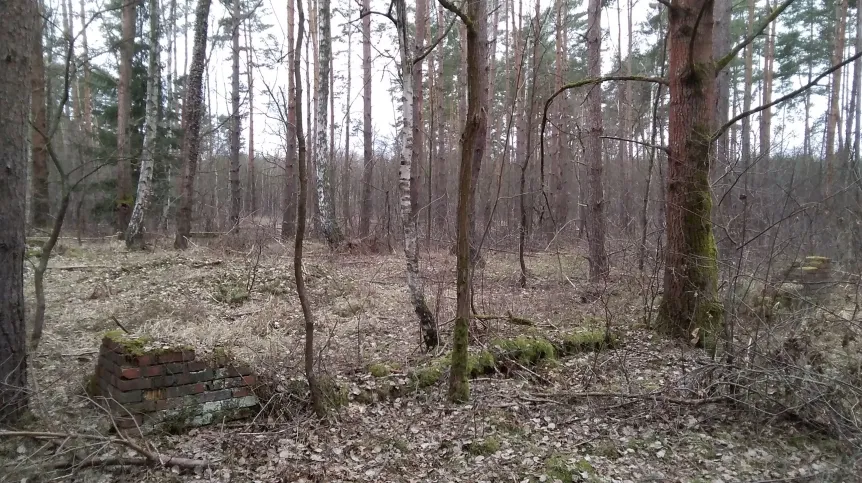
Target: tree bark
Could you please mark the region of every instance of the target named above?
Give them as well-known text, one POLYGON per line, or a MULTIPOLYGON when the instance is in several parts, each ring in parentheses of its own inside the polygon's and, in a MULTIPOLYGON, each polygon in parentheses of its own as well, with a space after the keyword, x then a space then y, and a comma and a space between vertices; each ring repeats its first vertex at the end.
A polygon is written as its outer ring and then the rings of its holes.
MULTIPOLYGON (((596 85, 589 88, 586 101, 587 109, 587 117, 584 146, 588 165, 587 184, 588 192, 587 199, 586 222, 589 258, 589 276, 591 282, 598 282, 608 274, 609 266, 605 248, 605 236, 606 230, 604 208, 602 135, 603 131, 601 85, 596 85)), ((592 78, 601 77, 601 0, 589 0, 588 13, 587 48, 588 76, 592 78)))
MULTIPOLYGON (((402 226, 404 233, 404 250, 406 263, 407 281, 411 304, 419 320, 421 337, 425 346, 429 351, 438 345, 438 337, 436 325, 433 316, 426 303, 420 271, 418 249, 418 216, 416 204, 416 181, 412 167, 419 164, 415 158, 414 143, 414 108, 415 96, 413 84, 416 78, 416 73, 410 53, 405 0, 395 0, 394 5, 398 38, 402 78, 402 128, 399 136, 401 146, 399 164, 399 201, 402 226)), ((421 15, 417 10, 417 19, 421 15)), ((425 1, 419 0, 420 5, 425 1)))
MULTIPOLYGON (((352 48, 353 24, 347 24, 347 57, 345 106, 344 145, 342 179, 341 183, 342 193, 342 212, 345 222, 345 230, 350 232, 353 226, 351 206, 351 179, 352 157, 350 142, 351 138, 352 120, 351 116, 352 98, 352 48)), ((352 18, 353 12, 353 4, 352 1, 349 5, 347 14, 348 18, 352 18)))
POLYGON ((137 195, 125 237, 126 247, 131 248, 141 248, 143 244, 143 221, 144 215, 149 206, 152 192, 152 184, 156 138, 158 130, 158 113, 160 77, 159 8, 159 0, 149 0, 149 40, 150 44, 147 74, 147 86, 143 149, 141 156, 137 195))
POLYGON ((27 360, 23 269, 24 265, 25 237, 28 114, 30 99, 27 95, 32 88, 31 79, 36 39, 40 30, 36 21, 39 14, 35 0, 8 0, 0 3, 0 58, 4 66, 0 69, 0 164, 3 168, 3 174, 0 178, 0 237, 0 382, 0 426, 11 425, 26 413, 28 403, 27 360))
POLYGON ((301 45, 294 45, 294 20, 295 0, 287 0, 287 31, 290 42, 288 49, 288 90, 287 111, 288 121, 286 128, 285 178, 286 176, 281 233, 282 240, 286 241, 295 235, 297 202, 297 146, 296 133, 297 111, 297 100, 296 89, 301 88, 301 84, 295 80, 294 72, 295 66, 295 59, 300 56, 297 49, 301 49, 301 45))
POLYGON ((131 87, 132 65, 135 45, 136 15, 137 2, 127 0, 123 5, 122 12, 120 54, 118 89, 117 140, 116 197, 117 229, 124 233, 128 225, 133 201, 131 163, 130 130, 131 102, 131 87))
POLYGON ((720 332, 722 306, 717 300, 717 257, 710 216, 712 205, 709 178, 711 136, 714 118, 715 76, 712 54, 713 15, 707 0, 676 0, 673 5, 669 23, 670 49, 669 75, 670 86, 669 151, 665 210, 667 241, 663 293, 659 311, 658 327, 666 333, 686 339, 694 337, 703 345, 713 345, 720 332))
POLYGON ((206 48, 209 12, 211 0, 199 0, 195 15, 194 42, 190 70, 187 80, 185 99, 183 104, 182 121, 184 134, 183 141, 183 167, 182 182, 177 219, 177 230, 174 246, 178 249, 185 249, 188 245, 188 240, 191 230, 191 214, 193 205, 194 183, 200 151, 200 126, 203 100, 202 93, 202 82, 206 61, 206 48))
POLYGON ((239 222, 241 206, 241 192, 239 175, 240 169, 240 134, 241 130, 240 103, 239 61, 240 0, 233 0, 232 23, 231 27, 232 45, 231 107, 230 134, 230 168, 229 172, 230 194, 231 200, 229 218, 230 230, 235 231, 239 230, 239 222))
POLYGON ((328 113, 329 81, 332 55, 331 46, 331 29, 330 0, 320 0, 319 7, 319 54, 318 58, 319 74, 316 120, 315 159, 317 199, 320 226, 325 240, 330 248, 335 248, 342 242, 342 234, 335 214, 334 205, 331 199, 330 178, 331 153, 328 138, 328 113))
POLYGON ((371 48, 370 9, 370 0, 363 0, 362 7, 363 16, 362 21, 362 43, 363 97, 363 170, 361 191, 362 193, 360 213, 360 237, 367 238, 370 232, 370 221, 372 213, 372 200, 371 195, 373 175, 372 117, 371 112, 372 79, 371 74, 371 48))
MULTIPOLYGON (((298 148, 298 167, 299 187, 298 202, 296 216, 296 229, 294 259, 294 274, 298 296, 300 300, 305 322, 304 367, 307 381, 309 385, 312 406, 316 414, 320 417, 324 416, 325 409, 319 384, 314 369, 314 319, 307 293, 302 266, 303 260, 303 247, 306 224, 307 184, 307 159, 305 138, 302 121, 301 55, 295 55, 294 60, 294 66, 293 71, 295 83, 296 129, 296 140, 298 148)), ((298 30, 294 52, 300 52, 304 34, 304 14, 301 0, 296 3, 298 10, 298 30)))
MULTIPOLYGON (((826 178, 824 188, 824 197, 829 198, 832 192, 832 184, 834 175, 835 155, 835 140, 840 118, 841 105, 840 101, 842 73, 844 69, 838 69, 833 72, 830 93, 830 99, 827 117, 826 136, 826 178)), ((840 63, 843 58, 844 53, 846 20, 848 7, 848 0, 840 0, 835 3, 835 25, 833 42, 832 65, 840 63)))
MULTIPOLYGON (((448 396, 454 402, 466 402, 470 394, 467 370, 467 357, 469 324, 471 316, 471 287, 472 283, 471 242, 474 221, 471 216, 473 212, 476 165, 480 164, 485 151, 487 132, 487 74, 488 59, 487 54, 487 0, 466 0, 466 13, 459 12, 467 31, 467 111, 461 145, 461 160, 458 185, 459 197, 457 217, 457 275, 456 280, 457 302, 448 396)), ((458 9, 445 0, 440 3, 450 10, 458 9)))
POLYGON ((258 209, 257 204, 257 194, 255 164, 254 127, 254 78, 253 45, 251 27, 251 18, 246 18, 246 43, 247 65, 247 78, 248 84, 247 88, 248 102, 248 124, 249 128, 248 143, 248 189, 248 208, 253 218, 257 213, 258 209))
POLYGON ((32 69, 32 93, 31 102, 32 126, 30 130, 31 138, 31 158, 32 162, 31 185, 31 193, 32 199, 30 209, 32 227, 43 228, 49 226, 50 206, 48 158, 46 136, 48 132, 46 95, 45 90, 45 68, 43 56, 43 22, 40 14, 36 11, 37 34, 33 36, 32 69))

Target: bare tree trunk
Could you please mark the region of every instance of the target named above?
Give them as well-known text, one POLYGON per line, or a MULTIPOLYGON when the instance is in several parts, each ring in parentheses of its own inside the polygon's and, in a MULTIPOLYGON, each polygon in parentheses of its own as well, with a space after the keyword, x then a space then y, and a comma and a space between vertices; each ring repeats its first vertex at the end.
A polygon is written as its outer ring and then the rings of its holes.
MULTIPOLYGON (((714 4, 714 13, 715 19, 713 37, 715 57, 721 57, 727 54, 731 48, 731 38, 730 34, 732 5, 732 0, 716 0, 714 4)), ((717 74, 716 81, 717 96, 716 96, 715 125, 720 125, 728 120, 730 109, 730 74, 729 69, 725 69, 717 74)), ((718 166, 728 166, 729 160, 729 136, 725 132, 717 141, 715 150, 718 166)))
POLYGON ((363 16, 362 21, 362 45, 363 59, 362 63, 363 77, 363 142, 364 146, 363 155, 362 195, 360 213, 360 237, 365 238, 369 236, 370 230, 370 220, 372 212, 372 201, 371 194, 373 175, 373 161, 371 99, 372 92, 371 87, 372 80, 371 73, 371 57, 370 0, 363 0, 362 7, 363 16))
MULTIPOLYGON (((604 209, 602 136, 603 126, 601 107, 601 89, 597 86, 590 89, 587 95, 587 119, 585 133, 585 155, 588 163, 587 227, 590 281, 597 282, 606 276, 609 270, 609 266, 605 248, 605 235, 606 231, 604 209)), ((589 0, 587 40, 588 75, 592 78, 601 77, 601 0, 589 0)))
MULTIPOLYGON (((296 230, 294 260, 294 274, 298 296, 300 300, 305 322, 304 367, 310 391, 312 406, 316 414, 320 417, 324 417, 325 409, 319 384, 314 371, 314 320, 305 285, 305 281, 302 267, 303 247, 306 223, 307 183, 307 167, 305 138, 303 129, 302 116, 301 56, 297 54, 294 59, 294 66, 293 71, 296 87, 295 91, 296 97, 294 103, 296 107, 296 138, 298 149, 299 192, 296 219, 296 230)), ((294 52, 300 51, 304 34, 304 14, 301 0, 297 2, 298 8, 298 29, 294 52)))
MULTIPOLYGON (((345 230, 350 232, 353 226, 351 207, 351 174, 352 156, 350 142, 352 123, 351 114, 352 100, 351 96, 352 80, 352 44, 353 28, 352 24, 347 24, 347 70, 345 102, 344 149, 343 159, 344 167, 342 174, 341 186, 342 190, 342 212, 345 222, 345 230)), ((347 14, 348 18, 352 18, 353 12, 353 4, 352 1, 349 5, 347 14)))
MULTIPOLYGON (((472 212, 476 165, 481 163, 486 143, 487 131, 487 61, 487 0, 467 0, 466 13, 458 11, 467 29, 467 89, 468 97, 466 118, 461 147, 461 162, 459 172, 459 200, 457 216, 457 304, 448 395, 453 402, 463 402, 469 400, 470 393, 467 370, 468 333, 471 316, 471 287, 472 283, 471 238, 473 227, 472 212)), ((445 0, 440 2, 448 9, 457 11, 457 7, 445 0)))
MULTIPOLYGON (((826 130, 826 166, 827 170, 823 197, 828 198, 832 192, 832 184, 834 175, 835 153, 835 138, 839 123, 841 107, 840 103, 841 83, 843 69, 838 69, 833 72, 830 93, 830 99, 826 130)), ((848 7, 848 0, 839 0, 835 5, 835 20, 834 41, 832 57, 832 66, 840 63, 843 58, 844 53, 846 20, 848 7)))
MULTIPOLYGON (((411 303, 419 320, 421 336, 425 346, 429 351, 438 345, 438 336, 434 318, 425 301, 422 279, 420 273, 418 250, 418 216, 416 204, 416 179, 412 168, 415 162, 418 167, 414 149, 414 104, 416 97, 413 89, 416 73, 410 53, 405 0, 395 0, 394 7, 396 18, 403 88, 402 93, 402 125, 400 136, 399 200, 401 220, 404 233, 404 250, 406 262, 407 282, 411 303)), ((414 49, 422 50, 417 39, 414 49)), ((417 19, 422 15, 417 10, 417 19)), ((425 0, 419 0, 419 5, 423 4, 425 0)))
POLYGON ((335 248, 342 242, 342 234, 335 215, 334 206, 331 199, 330 178, 331 173, 329 168, 331 164, 328 136, 328 113, 329 79, 332 55, 331 48, 331 31, 330 0, 320 0, 319 7, 319 26, 320 38, 318 63, 319 73, 316 120, 315 159, 315 164, 317 184, 317 199, 320 225, 325 239, 330 248, 335 248))
POLYGON ((45 84, 45 68, 43 56, 43 22, 41 16, 37 13, 36 24, 37 28, 36 33, 33 37, 31 92, 32 125, 30 130, 32 155, 31 192, 32 200, 30 210, 31 220, 33 227, 42 228, 49 226, 50 204, 47 140, 46 136, 48 132, 45 84))
MULTIPOLYGON (((435 106, 434 110, 437 117, 437 127, 434 160, 436 176, 432 178, 433 189, 436 199, 433 209, 433 224, 439 231, 439 236, 443 237, 447 234, 448 218, 448 211, 447 160, 446 126, 444 104, 445 95, 444 91, 445 69, 443 48, 437 47, 437 65, 439 70, 436 82, 435 106)), ((442 8, 437 7, 437 16, 438 32, 442 32, 444 23, 442 8)))
POLYGON ((659 328, 674 336, 688 339, 695 337, 702 345, 713 345, 720 332, 722 307, 717 298, 717 257, 711 222, 712 201, 709 182, 710 150, 715 92, 714 85, 715 69, 712 57, 713 15, 707 0, 680 0, 674 3, 674 11, 670 16, 670 109, 668 177, 666 199, 667 244, 663 294, 659 312, 659 328))
POLYGON ((200 151, 200 126, 203 100, 202 93, 202 81, 206 60, 206 50, 208 19, 211 0, 199 0, 195 15, 194 43, 190 71, 188 77, 182 116, 182 121, 184 134, 183 141, 183 168, 182 181, 177 218, 177 230, 174 246, 178 249, 185 249, 188 245, 188 240, 191 230, 191 214, 193 205, 194 183, 200 151))
POLYGON ((122 14, 122 35, 120 45, 120 56, 118 90, 117 147, 117 166, 116 170, 117 182, 116 191, 117 195, 115 208, 117 215, 117 229, 124 233, 128 225, 133 199, 132 186, 130 136, 131 92, 132 59, 133 61, 136 23, 136 2, 129 1, 123 3, 122 14))
POLYGON ((26 198, 28 113, 30 100, 31 79, 36 40, 41 30, 36 22, 39 14, 36 2, 32 0, 10 0, 0 3, 0 54, 4 64, 0 71, 0 162, 3 166, 3 174, 0 178, 0 237, 0 382, 0 426, 15 424, 26 412, 28 405, 27 359, 23 268, 25 248, 25 210, 26 198))
POLYGON ((88 143, 92 141, 93 131, 94 133, 93 125, 91 83, 91 74, 87 36, 87 21, 85 7, 85 0, 81 0, 80 5, 80 17, 82 25, 81 37, 82 47, 82 55, 83 85, 82 94, 84 131, 87 136, 88 143))
POLYGON ((294 35, 294 18, 295 0, 287 0, 287 31, 290 42, 288 49, 288 90, 287 111, 288 121, 285 128, 286 132, 285 174, 286 178, 281 233, 282 240, 286 241, 295 234, 297 203, 297 146, 296 133, 297 111, 297 100, 296 89, 301 87, 300 81, 296 81, 293 70, 296 68, 295 59, 301 57, 300 53, 301 45, 293 43, 294 35))
POLYGON ((251 18, 246 19, 246 41, 248 93, 248 123, 249 127, 248 148, 248 195, 249 211, 253 219, 257 214, 257 193, 255 163, 254 134, 254 72, 253 51, 254 51, 251 28, 251 18))
POLYGON ((233 0, 233 9, 231 21, 232 51, 231 103, 230 138, 230 174, 229 178, 230 186, 230 207, 229 220, 230 230, 235 231, 239 230, 239 222, 241 206, 241 195, 239 174, 240 168, 240 134, 241 130, 240 109, 239 53, 240 8, 240 0, 233 0))
MULTIPOLYGON (((775 24, 774 22, 768 27, 764 51, 763 95, 762 104, 767 105, 772 102, 774 53, 775 39, 775 24)), ((763 167, 762 171, 769 177, 769 163, 771 147, 771 131, 772 111, 770 107, 761 112, 760 125, 760 150, 759 155, 762 159, 763 167)))
MULTIPOLYGON (((411 165, 416 169, 410 169, 410 196, 411 208, 414 218, 415 228, 418 232, 418 196, 420 183, 417 179, 417 172, 424 158, 423 91, 423 68, 422 61, 412 64, 411 101, 412 118, 411 123, 412 128, 411 165)), ((416 0, 415 25, 415 34, 412 48, 413 56, 409 55, 410 50, 405 50, 405 59, 420 58, 425 48, 425 39, 428 17, 428 7, 427 0, 416 0)), ((412 61, 406 64, 402 59, 402 67, 410 69, 412 61)), ((404 24, 398 26, 405 28, 407 23, 406 16, 400 20, 404 24)), ((404 48, 410 49, 409 45, 405 43, 404 48)), ((405 31, 404 35, 405 39, 409 38, 405 31)))
POLYGON ((140 163, 140 172, 135 203, 132 211, 130 221, 125 236, 125 241, 128 248, 143 248, 143 221, 144 215, 149 206, 152 192, 152 182, 157 133, 160 76, 159 9, 159 0, 149 0, 149 17, 150 40, 147 76, 147 87, 143 150, 140 163))

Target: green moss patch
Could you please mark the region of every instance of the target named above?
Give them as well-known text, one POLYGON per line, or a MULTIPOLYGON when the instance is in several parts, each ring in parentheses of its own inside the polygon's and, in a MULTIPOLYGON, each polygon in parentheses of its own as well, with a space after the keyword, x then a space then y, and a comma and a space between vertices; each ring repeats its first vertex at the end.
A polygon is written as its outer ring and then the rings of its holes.
POLYGON ((548 340, 543 338, 522 336, 512 339, 499 339, 491 343, 492 348, 498 354, 497 359, 507 359, 516 360, 522 364, 527 365, 534 365, 543 360, 556 358, 556 352, 553 344, 548 340))
POLYGON ((614 348, 619 345, 619 340, 615 335, 607 333, 605 330, 590 330, 590 331, 570 333, 564 336, 560 344, 560 353, 563 355, 569 355, 587 352, 595 352, 614 348))
POLYGON ((489 436, 484 439, 473 441, 467 445, 467 450, 471 455, 478 456, 488 456, 493 454, 500 450, 500 442, 495 436, 489 436))

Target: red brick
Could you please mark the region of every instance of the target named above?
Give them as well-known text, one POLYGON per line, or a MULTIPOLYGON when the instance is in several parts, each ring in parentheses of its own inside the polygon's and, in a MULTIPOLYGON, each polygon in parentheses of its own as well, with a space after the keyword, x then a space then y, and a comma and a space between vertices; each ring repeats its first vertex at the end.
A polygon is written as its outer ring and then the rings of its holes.
POLYGON ((111 360, 107 358, 101 357, 99 363, 108 373, 114 374, 118 372, 118 366, 111 360))
POLYGON ((166 374, 179 374, 187 372, 187 368, 186 364, 179 362, 172 363, 168 363, 164 365, 164 369, 166 374))
POLYGON ((138 390, 143 389, 147 389, 152 388, 151 379, 147 378, 138 378, 136 379, 117 379, 113 381, 115 386, 122 391, 138 390))
POLYGON ((209 365, 203 361, 192 361, 187 364, 187 369, 191 372, 196 372, 205 370, 209 369, 209 365))
POLYGON ((171 351, 157 355, 157 363, 162 364, 181 362, 183 361, 183 355, 181 351, 171 351))
POLYGON ((197 382, 193 378, 191 374, 187 372, 179 374, 175 375, 176 381, 176 385, 182 385, 191 384, 197 382))
POLYGON ((182 350, 182 361, 187 362, 189 362, 195 360, 196 354, 194 350, 182 350))
POLYGON ((227 375, 231 377, 250 375, 252 372, 249 366, 241 365, 232 365, 227 367, 227 375))
POLYGON ((206 391, 206 385, 203 383, 198 383, 196 384, 191 384, 180 386, 171 387, 167 388, 166 394, 169 398, 186 396, 189 395, 198 394, 206 391))
POLYGON ((243 397, 248 396, 252 394, 252 391, 247 387, 242 387, 240 388, 234 388, 232 391, 232 397, 243 397))
POLYGON ((142 390, 122 391, 116 388, 112 388, 109 392, 111 397, 119 403, 125 404, 126 403, 140 402, 142 399, 142 390))
POLYGON ((162 375, 164 370, 163 366, 159 365, 149 365, 151 366, 142 367, 141 370, 142 377, 154 377, 162 375))
POLYGON ((222 389, 224 390, 211 391, 200 394, 199 399, 201 403, 216 401, 232 398, 232 394, 230 389, 222 389))
POLYGON ((257 377, 254 375, 246 375, 248 376, 243 376, 242 379, 243 383, 250 386, 255 385, 257 381, 257 377))
POLYGON ((141 355, 134 358, 134 364, 140 367, 150 366, 156 363, 156 359, 154 356, 147 354, 141 355))
POLYGON ((119 374, 122 378, 127 379, 135 379, 141 377, 141 369, 137 367, 125 367, 121 368, 119 374))
POLYGON ((145 400, 163 400, 167 398, 165 389, 150 389, 142 391, 142 398, 145 400))
POLYGON ((206 369, 204 370, 193 372, 188 373, 192 378, 192 382, 205 382, 213 380, 214 374, 211 369, 206 369))

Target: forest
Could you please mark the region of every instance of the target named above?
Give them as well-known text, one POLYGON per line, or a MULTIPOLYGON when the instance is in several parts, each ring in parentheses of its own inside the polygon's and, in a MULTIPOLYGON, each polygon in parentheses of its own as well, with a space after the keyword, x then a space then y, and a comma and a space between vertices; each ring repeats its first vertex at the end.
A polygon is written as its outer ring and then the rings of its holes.
POLYGON ((0 0, 0 481, 149 482, 454 482, 862 482, 862 0, 219 0, 0 0))

